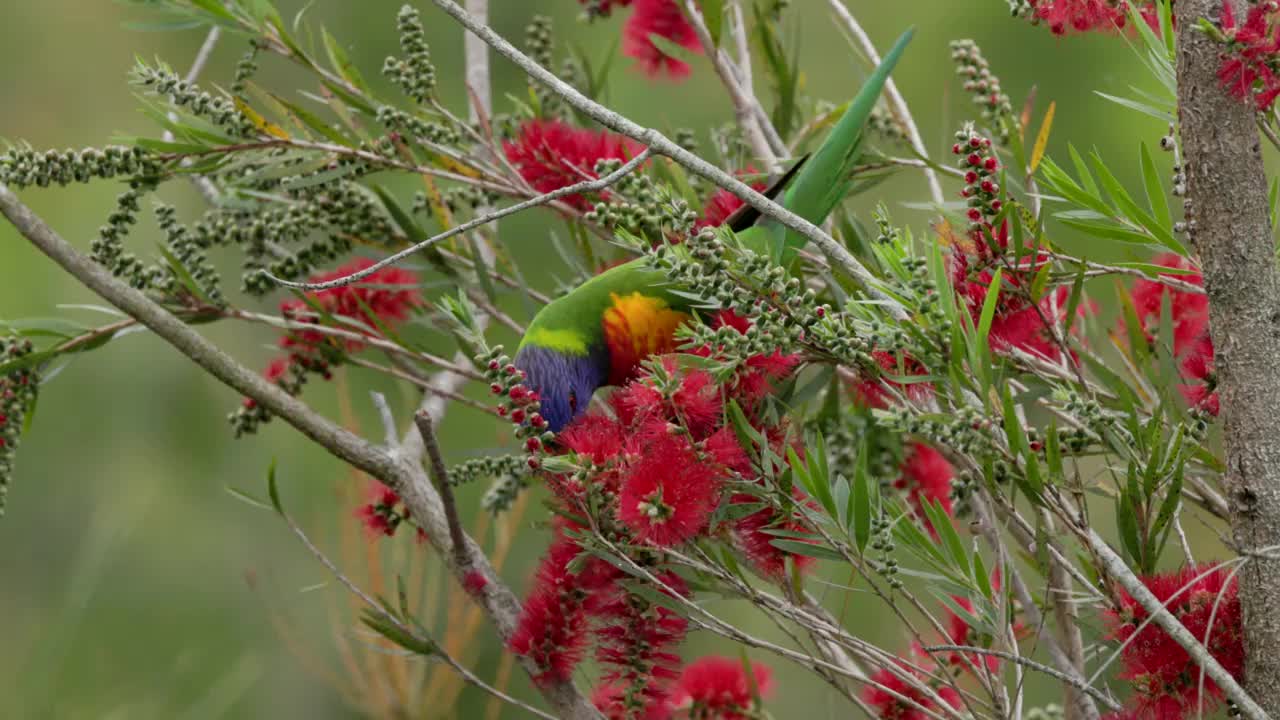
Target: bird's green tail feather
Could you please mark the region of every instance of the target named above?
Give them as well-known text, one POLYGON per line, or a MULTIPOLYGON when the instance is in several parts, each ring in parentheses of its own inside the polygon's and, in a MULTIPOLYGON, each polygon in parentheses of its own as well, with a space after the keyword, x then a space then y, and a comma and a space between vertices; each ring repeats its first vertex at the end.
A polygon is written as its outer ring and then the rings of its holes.
MULTIPOLYGON (((813 224, 821 224, 844 198, 852 181, 850 176, 857 161, 865 126, 888 78, 914 34, 914 29, 909 29, 901 36, 872 73, 820 147, 810 156, 786 191, 782 203, 784 207, 813 224)), ((749 246, 759 250, 768 250, 784 267, 789 266, 805 242, 805 237, 773 220, 738 236, 749 246)))

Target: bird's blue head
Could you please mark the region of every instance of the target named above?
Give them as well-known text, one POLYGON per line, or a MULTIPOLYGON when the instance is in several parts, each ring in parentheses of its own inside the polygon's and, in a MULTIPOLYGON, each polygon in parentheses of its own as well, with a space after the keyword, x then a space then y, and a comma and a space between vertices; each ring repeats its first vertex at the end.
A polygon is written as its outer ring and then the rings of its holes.
POLYGON ((608 352, 602 347, 588 351, 586 355, 578 355, 526 343, 517 353, 514 364, 526 374, 526 384, 540 395, 540 414, 547 420, 550 431, 558 432, 586 409, 595 391, 607 382, 610 365, 608 352))

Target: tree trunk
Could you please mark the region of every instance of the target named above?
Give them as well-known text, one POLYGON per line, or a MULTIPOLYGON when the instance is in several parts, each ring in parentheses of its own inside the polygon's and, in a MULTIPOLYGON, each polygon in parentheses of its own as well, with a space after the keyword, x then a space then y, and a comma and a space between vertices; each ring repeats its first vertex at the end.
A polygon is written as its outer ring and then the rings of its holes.
MULTIPOLYGON (((1280 546, 1280 300, 1266 180, 1252 105, 1227 96, 1216 77, 1221 47, 1195 27, 1198 17, 1216 19, 1222 0, 1178 0, 1178 45, 1177 68, 1179 120, 1187 181, 1188 222, 1192 242, 1201 259, 1205 286, 1210 302, 1210 319, 1227 462, 1225 482, 1229 495, 1233 539, 1242 554, 1280 546)), ((1280 707, 1280 559, 1251 556, 1239 573, 1246 649, 1246 689, 1261 706, 1274 714, 1280 707)), ((1235 0, 1238 14, 1244 6, 1235 0)))

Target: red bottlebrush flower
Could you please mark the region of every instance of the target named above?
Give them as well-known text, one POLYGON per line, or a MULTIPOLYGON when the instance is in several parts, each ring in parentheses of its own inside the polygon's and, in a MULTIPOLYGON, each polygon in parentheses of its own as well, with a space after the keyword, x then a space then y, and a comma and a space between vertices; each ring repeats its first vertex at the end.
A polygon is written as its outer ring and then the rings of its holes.
POLYGON ((623 479, 618 499, 618 517, 634 534, 637 540, 664 547, 678 545, 691 539, 703 531, 718 502, 722 476, 717 468, 699 459, 685 437, 668 436, 656 439, 629 470, 623 479))
MULTIPOLYGON (((634 157, 642 150, 642 146, 627 138, 608 132, 575 127, 559 121, 534 119, 524 123, 515 139, 504 143, 504 151, 508 159, 527 182, 540 193, 547 193, 598 177, 595 171, 598 161, 607 159, 628 160, 634 157)), ((593 203, 581 195, 574 194, 560 199, 567 204, 582 211, 588 211, 593 203)))
POLYGON ((715 462, 731 471, 746 475, 752 472, 752 463, 733 428, 729 426, 724 426, 707 438, 702 444, 702 448, 715 462))
POLYGON ((717 656, 706 656, 687 665, 681 674, 672 697, 672 704, 680 711, 687 712, 689 717, 722 720, 747 720, 752 716, 754 700, 752 689, 753 683, 761 698, 771 694, 773 689, 772 670, 762 663, 752 663, 751 670, 753 678, 749 678, 741 660, 717 656))
MULTIPOLYGON (((953 515, 953 505, 951 495, 954 469, 942 454, 932 447, 921 443, 914 443, 908 450, 901 467, 901 475, 894 483, 895 488, 906 491, 909 502, 918 518, 925 522, 924 502, 929 501, 940 504, 943 510, 949 515, 953 515)), ((936 535, 936 530, 929 524, 928 529, 936 535)))
MULTIPOLYGON (((596 629, 597 659, 605 669, 604 681, 619 687, 624 708, 642 717, 657 708, 669 708, 671 685, 679 675, 680 659, 673 651, 684 639, 688 626, 687 620, 667 608, 653 604, 618 587, 596 614, 603 624, 596 629)), ((683 580, 673 572, 659 572, 656 577, 673 592, 682 596, 687 595, 688 589, 683 580)))
POLYGON ((396 528, 389 519, 386 513, 379 511, 378 506, 372 503, 368 503, 357 507, 356 516, 372 537, 385 536, 393 536, 396 528))
MULTIPOLYGON (((730 389, 732 397, 749 413, 764 397, 773 394, 775 383, 789 376, 801 362, 800 355, 784 354, 776 350, 769 354, 759 354, 749 357, 735 374, 730 389)), ((712 328, 730 327, 745 335, 752 322, 738 315, 731 310, 720 310, 711 319, 712 328)), ((714 357, 717 349, 707 346, 695 349, 693 353, 706 357, 714 357)))
MULTIPOLYGON (((291 362, 289 356, 282 356, 273 359, 262 373, 263 377, 269 382, 277 384, 288 375, 291 366, 291 362)), ((243 407, 251 410, 257 406, 257 402, 252 398, 247 397, 243 399, 243 407)), ((4 421, 4 416, 0 414, 0 426, 4 421)))
POLYGON ((1280 26, 1275 23, 1280 5, 1270 0, 1250 6, 1243 25, 1238 25, 1230 1, 1224 0, 1220 26, 1227 39, 1227 52, 1223 54, 1218 73, 1219 81, 1227 92, 1242 100, 1251 100, 1259 110, 1268 110, 1280 94, 1280 76, 1276 73, 1280 65, 1280 26))
POLYGON ((623 53, 637 61, 637 66, 649 77, 667 76, 674 79, 684 78, 690 74, 690 66, 682 60, 666 54, 649 39, 651 35, 659 36, 677 45, 693 51, 700 51, 701 46, 694 28, 688 21, 675 0, 634 0, 634 9, 624 28, 623 53))
MULTIPOLYGON (((388 267, 373 273, 356 284, 307 293, 309 300, 329 314, 355 320, 367 327, 362 331, 370 336, 378 333, 378 326, 395 326, 407 320, 413 309, 424 303, 417 286, 417 278, 412 272, 396 267, 388 267)), ((328 338, 321 333, 308 330, 295 331, 281 339, 280 345, 297 356, 312 352, 326 344, 328 338)), ((314 276, 308 282, 319 283, 341 278, 369 268, 375 261, 367 258, 358 258, 330 272, 314 276)), ((279 305, 283 317, 304 322, 318 322, 310 305, 300 300, 286 300, 279 305)), ((343 345, 347 352, 358 352, 365 345, 357 340, 346 340, 343 345)), ((348 326, 343 326, 344 330, 353 330, 348 326)))
MULTIPOLYGON (((708 200, 703 209, 702 215, 695 225, 695 230, 704 227, 719 227, 735 212, 745 204, 742 200, 732 193, 722 188, 718 188, 708 200)), ((768 188, 767 183, 758 181, 749 184, 756 192, 762 192, 768 188)), ((753 167, 748 166, 738 173, 739 177, 747 175, 754 175, 759 172, 753 167)), ((744 326, 741 330, 746 331, 744 326)))
MULTIPOLYGON (((1149 339, 1153 338, 1160 324, 1165 293, 1169 293, 1173 339, 1173 355, 1186 382, 1178 388, 1189 404, 1217 416, 1219 408, 1218 395, 1213 391, 1216 384, 1214 373, 1214 349, 1209 334, 1208 299, 1206 295, 1170 288, 1154 280, 1140 279, 1134 283, 1131 295, 1142 331, 1149 339)), ((1195 268, 1187 259, 1169 252, 1152 260, 1156 265, 1178 270, 1191 270, 1195 268)), ((1197 272, 1192 274, 1168 273, 1162 275, 1197 286, 1203 286, 1202 276, 1197 272)))
POLYGON ((355 514, 371 537, 393 536, 401 523, 408 515, 407 510, 398 507, 402 501, 395 492, 381 483, 376 481, 369 484, 367 492, 371 501, 358 507, 355 514))
POLYGON ((612 586, 616 571, 597 560, 588 560, 585 567, 576 574, 569 570, 569 565, 580 552, 579 546, 557 529, 556 536, 538 568, 515 631, 509 641, 509 647, 515 654, 531 658, 541 670, 534 681, 542 683, 568 680, 585 653, 589 639, 589 616, 612 586))
MULTIPOLYGON (((393 266, 381 269, 371 274, 356 284, 317 291, 309 294, 312 299, 334 314, 365 321, 371 329, 375 327, 374 321, 385 324, 401 323, 408 318, 412 310, 423 302, 417 287, 417 277, 410 271, 393 266)), ((369 268, 375 261, 368 258, 358 258, 331 272, 313 277, 310 282, 320 283, 338 279, 369 268)))
MULTIPOLYGON (((1145 609, 1127 593, 1121 598, 1120 609, 1105 612, 1113 640, 1128 643, 1121 652, 1121 677, 1132 682, 1135 692, 1128 705, 1134 717, 1149 718, 1192 717, 1201 701, 1210 712, 1223 697, 1222 691, 1207 675, 1204 680, 1204 697, 1200 693, 1200 675, 1198 667, 1182 647, 1153 622, 1139 629, 1148 616, 1145 609)), ((1144 584, 1233 677, 1241 679, 1244 671, 1243 625, 1237 583, 1227 569, 1200 565, 1142 579, 1144 584)))
MULTIPOLYGON (((1056 361, 1061 357, 1062 349, 1053 339, 1052 325, 1060 324, 1065 318, 1069 289, 1063 286, 1046 293, 1035 306, 1027 301, 1023 293, 1043 261, 1043 257, 1028 260, 1013 272, 1003 274, 1002 285, 988 337, 988 342, 993 352, 1007 353, 1014 349, 1056 361)), ((969 258, 958 253, 951 256, 952 280, 956 290, 975 323, 980 317, 994 274, 992 270, 971 271, 969 258)), ((1082 306, 1078 309, 1078 314, 1085 314, 1089 308, 1082 306)), ((975 260, 982 261, 982 248, 975 260)))
MULTIPOLYGON (((734 521, 731 528, 733 541, 745 556, 758 574, 771 580, 780 581, 786 578, 786 562, 788 558, 802 571, 807 571, 814 563, 814 557, 791 553, 775 546, 771 542, 778 537, 765 531, 771 529, 781 529, 799 533, 805 529, 803 525, 794 519, 780 517, 779 512, 770 506, 734 521)), ((739 494, 732 497, 730 503, 737 504, 759 502, 757 497, 747 494, 739 494)), ((793 489, 793 498, 803 501, 805 496, 797 489, 793 489)))
POLYGON ((263 373, 263 377, 268 381, 274 383, 283 378, 288 373, 290 366, 290 362, 288 357, 276 357, 271 362, 263 373))
POLYGON ((626 690, 613 682, 600 682, 593 692, 591 700, 593 704, 607 720, 667 720, 672 717, 671 703, 667 702, 649 704, 638 711, 628 707, 626 690))
MULTIPOLYGON (((896 672, 883 667, 872 675, 872 683, 867 685, 862 694, 862 699, 874 709, 879 720, 925 720, 930 717, 925 711, 935 712, 940 709, 934 698, 934 694, 928 694, 899 675, 913 676, 928 686, 929 680, 906 662, 899 660, 900 669, 896 672)), ((962 702, 959 694, 949 686, 934 687, 936 697, 953 708, 959 708, 962 702)))
MULTIPOLYGON (((927 399, 932 393, 932 386, 926 383, 917 383, 901 384, 883 377, 872 379, 863 379, 852 386, 856 403, 864 408, 885 409, 891 405, 894 398, 889 392, 889 388, 894 388, 910 402, 919 402, 927 399)), ((884 351, 873 351, 872 356, 883 372, 900 376, 924 375, 929 372, 919 361, 907 355, 902 356, 884 351)))
POLYGON ((603 464, 618 455, 623 448, 625 428, 618 422, 603 415, 593 414, 585 414, 576 419, 557 436, 557 441, 569 450, 586 457, 596 464, 603 464))
POLYGON ((650 374, 630 382, 613 395, 612 404, 619 418, 625 426, 634 430, 655 420, 676 422, 687 429, 696 440, 701 440, 716 429, 723 414, 723 402, 720 390, 709 373, 700 370, 686 371, 679 369, 674 358, 666 357, 661 360, 663 373, 676 381, 671 383, 653 378, 650 374))
MULTIPOLYGON (((1115 0, 1028 0, 1034 9, 1036 20, 1046 23, 1054 34, 1063 35, 1073 31, 1080 33, 1097 30, 1108 31, 1124 28, 1127 18, 1127 2, 1115 0)), ((1148 1, 1142 9, 1144 18, 1148 18, 1149 23, 1153 22, 1156 16, 1148 1)))

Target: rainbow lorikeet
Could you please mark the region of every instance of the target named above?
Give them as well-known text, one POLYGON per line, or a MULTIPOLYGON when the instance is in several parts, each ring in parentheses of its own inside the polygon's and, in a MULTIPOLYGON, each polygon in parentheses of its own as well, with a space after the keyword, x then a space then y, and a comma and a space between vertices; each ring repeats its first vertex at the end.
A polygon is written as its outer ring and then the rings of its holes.
MULTIPOLYGON (((642 258, 608 269, 543 307, 530 323, 517 351, 515 365, 527 375, 527 384, 540 395, 541 414, 556 433, 586 408, 594 392, 602 386, 623 384, 646 356, 675 351, 674 331, 690 317, 692 301, 669 285, 665 275, 642 258)), ((770 196, 786 186, 781 205, 810 222, 820 225, 843 199, 851 186, 865 125, 889 75, 913 34, 909 29, 897 42, 864 84, 821 146, 771 187, 770 196)), ((804 242, 804 237, 767 218, 760 222, 760 214, 748 204, 726 222, 746 248, 773 255, 784 267, 789 265, 804 242)))

